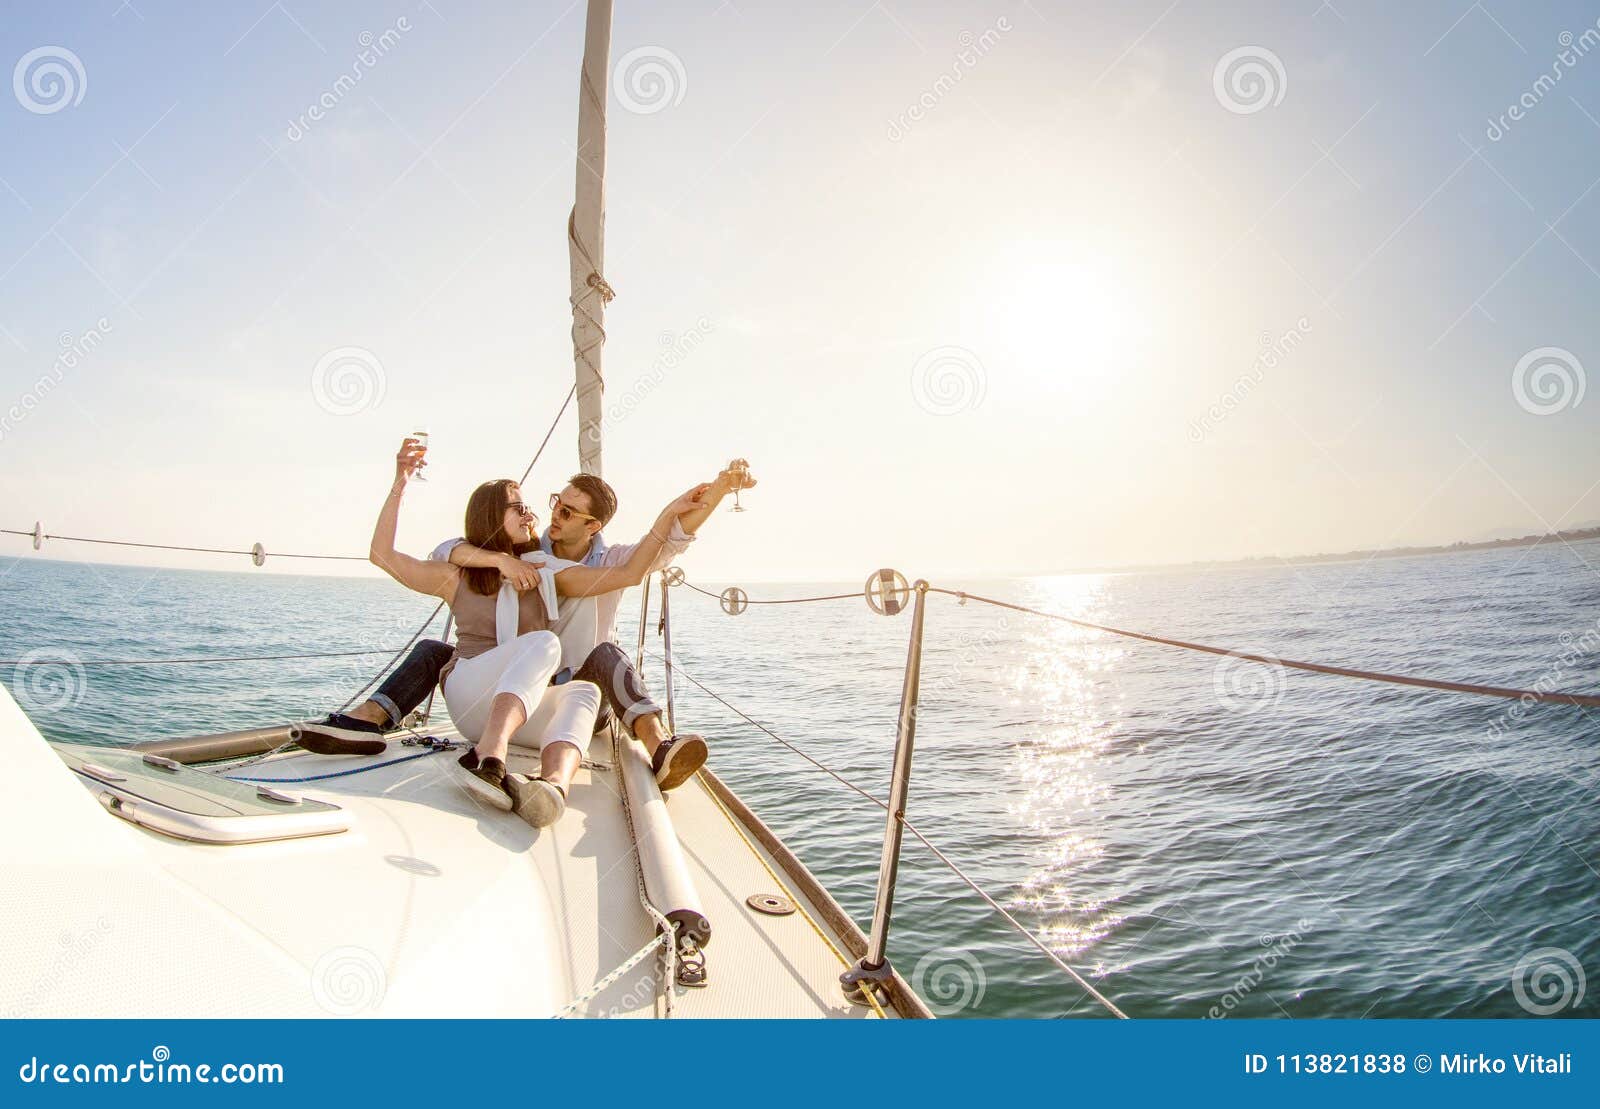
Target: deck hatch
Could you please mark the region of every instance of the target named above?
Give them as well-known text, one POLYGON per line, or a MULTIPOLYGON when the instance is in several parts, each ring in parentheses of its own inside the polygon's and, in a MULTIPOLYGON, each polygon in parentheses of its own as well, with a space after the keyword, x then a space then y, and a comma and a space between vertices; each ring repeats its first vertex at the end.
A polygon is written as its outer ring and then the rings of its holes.
POLYGON ((153 831, 181 839, 214 844, 233 844, 280 840, 343 832, 351 826, 351 814, 338 806, 251 783, 236 782, 163 759, 155 760, 136 751, 77 744, 54 744, 55 751, 110 813, 153 831))

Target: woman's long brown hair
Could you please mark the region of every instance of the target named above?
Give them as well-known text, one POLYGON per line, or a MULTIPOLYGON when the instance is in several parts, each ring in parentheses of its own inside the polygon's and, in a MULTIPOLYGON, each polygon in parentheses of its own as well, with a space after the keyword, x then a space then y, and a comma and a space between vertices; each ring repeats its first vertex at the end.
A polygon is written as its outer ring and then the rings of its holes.
MULTIPOLYGON (((463 534, 467 542, 481 549, 519 555, 536 547, 537 543, 514 540, 503 528, 504 513, 510 501, 508 489, 519 484, 512 479, 496 479, 484 483, 475 489, 469 498, 465 513, 463 534)), ((462 571, 465 584, 475 593, 492 597, 498 592, 502 578, 498 570, 482 567, 463 567, 462 571)))

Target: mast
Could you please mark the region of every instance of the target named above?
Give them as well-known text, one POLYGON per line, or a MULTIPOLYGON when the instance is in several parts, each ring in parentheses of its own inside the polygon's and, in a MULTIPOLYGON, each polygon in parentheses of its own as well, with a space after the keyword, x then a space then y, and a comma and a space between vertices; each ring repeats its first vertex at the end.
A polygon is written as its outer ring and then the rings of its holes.
POLYGON ((569 256, 571 283, 572 330, 579 423, 579 471, 598 476, 602 475, 602 425, 604 382, 602 363, 605 306, 615 294, 604 279, 604 181, 606 154, 606 113, 612 0, 589 0, 580 86, 575 202, 569 222, 569 256))

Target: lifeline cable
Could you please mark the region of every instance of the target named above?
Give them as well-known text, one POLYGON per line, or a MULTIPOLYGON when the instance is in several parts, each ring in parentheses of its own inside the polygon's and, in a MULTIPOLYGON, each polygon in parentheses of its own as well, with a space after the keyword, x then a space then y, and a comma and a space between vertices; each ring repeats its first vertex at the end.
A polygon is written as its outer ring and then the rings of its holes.
POLYGON ((1546 692, 1401 675, 1287 659, 1191 642, 1084 621, 974 594, 931 586, 929 591, 1063 622, 1079 627, 1158 644, 1270 665, 1338 676, 1452 692, 1458 692, 1543 703, 1564 704, 1585 707, 1600 707, 1600 695, 1558 691, 1546 692))

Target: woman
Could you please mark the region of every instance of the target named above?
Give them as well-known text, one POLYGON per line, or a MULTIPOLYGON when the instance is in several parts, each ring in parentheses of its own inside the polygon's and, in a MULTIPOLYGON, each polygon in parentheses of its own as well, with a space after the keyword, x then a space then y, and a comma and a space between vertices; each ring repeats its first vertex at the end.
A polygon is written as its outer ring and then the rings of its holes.
MULTIPOLYGON (((516 593, 516 635, 497 635, 496 608, 502 578, 498 571, 414 558, 394 549, 400 501, 425 452, 418 439, 406 438, 396 457, 396 477, 374 528, 369 560, 409 589, 443 599, 450 607, 457 627, 456 655, 441 679, 446 704, 459 731, 476 745, 459 759, 471 786, 497 806, 510 808, 536 828, 551 824, 565 811, 567 792, 593 730, 600 699, 598 687, 584 680, 549 686, 560 664, 561 650, 538 590, 516 593), (512 741, 541 750, 541 773, 532 780, 508 773, 504 760, 512 741)), ((476 547, 515 555, 537 547, 536 517, 524 502, 517 482, 505 478, 478 486, 468 501, 464 536, 476 547)), ((695 510, 708 485, 699 485, 668 506, 625 565, 614 567, 569 566, 554 573, 555 588, 560 596, 589 596, 638 584, 648 571, 676 517, 695 510)))

